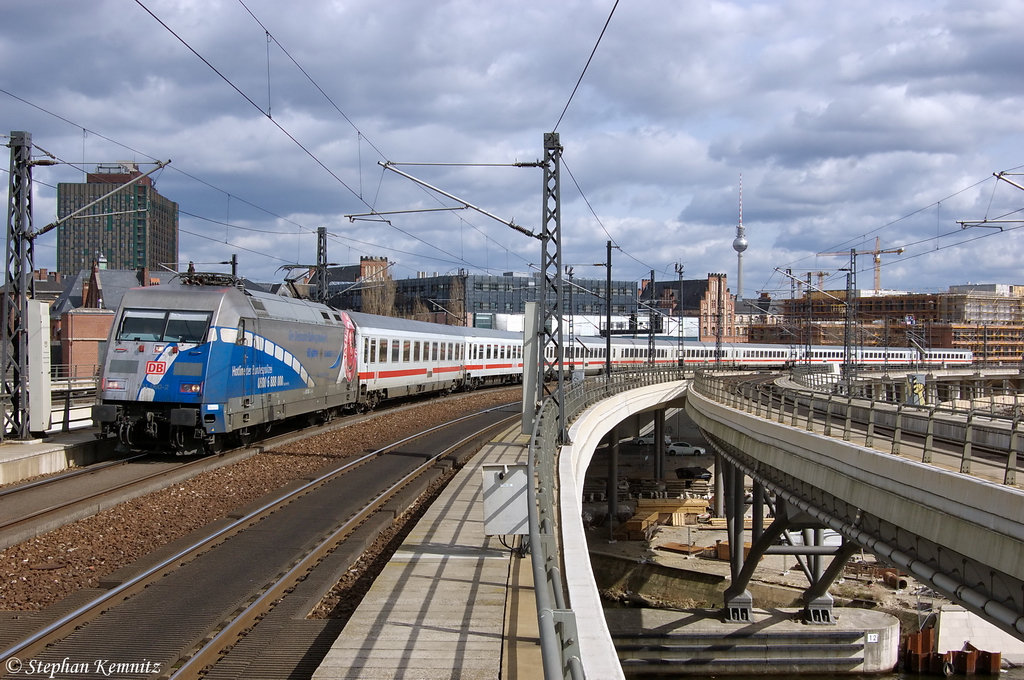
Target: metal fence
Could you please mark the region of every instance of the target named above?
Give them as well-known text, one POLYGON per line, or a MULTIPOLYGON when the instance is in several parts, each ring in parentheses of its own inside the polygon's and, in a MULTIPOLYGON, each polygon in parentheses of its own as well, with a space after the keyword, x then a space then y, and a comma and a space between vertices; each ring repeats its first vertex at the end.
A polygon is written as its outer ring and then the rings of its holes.
POLYGON ((907 434, 914 434, 921 438, 919 461, 932 465, 937 441, 945 441, 958 447, 959 471, 968 475, 979 465, 999 468, 1003 484, 1016 485, 1022 410, 1014 395, 1006 410, 994 408, 995 401, 977 400, 916 404, 877 398, 786 387, 774 383, 738 381, 731 375, 700 372, 690 386, 700 394, 732 408, 778 423, 856 442, 870 448, 879 448, 894 455, 906 455, 913 450, 904 439, 907 434), (983 460, 976 457, 974 449, 981 446, 1002 456, 983 460), (891 435, 875 438, 878 429, 883 429, 891 435), (854 424, 864 425, 855 429, 854 424))

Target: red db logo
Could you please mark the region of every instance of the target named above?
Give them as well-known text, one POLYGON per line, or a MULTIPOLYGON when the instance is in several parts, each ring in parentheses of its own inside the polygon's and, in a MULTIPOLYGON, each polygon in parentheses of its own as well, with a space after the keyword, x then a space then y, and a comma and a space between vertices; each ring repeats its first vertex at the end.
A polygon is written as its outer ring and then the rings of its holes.
POLYGON ((160 375, 164 374, 166 370, 166 363, 158 361, 148 361, 146 365, 146 371, 147 375, 155 374, 160 375))

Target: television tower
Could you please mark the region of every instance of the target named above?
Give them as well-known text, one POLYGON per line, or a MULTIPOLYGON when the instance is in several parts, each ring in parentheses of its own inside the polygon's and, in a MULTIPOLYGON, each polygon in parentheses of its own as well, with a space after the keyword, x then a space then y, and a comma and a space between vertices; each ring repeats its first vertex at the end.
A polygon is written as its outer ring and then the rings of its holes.
POLYGON ((739 219, 736 231, 736 237, 733 242, 733 249, 737 252, 738 264, 736 298, 738 300, 742 299, 743 285, 743 269, 742 265, 743 253, 748 247, 748 242, 745 236, 745 231, 742 222, 742 174, 740 174, 739 185, 739 219))

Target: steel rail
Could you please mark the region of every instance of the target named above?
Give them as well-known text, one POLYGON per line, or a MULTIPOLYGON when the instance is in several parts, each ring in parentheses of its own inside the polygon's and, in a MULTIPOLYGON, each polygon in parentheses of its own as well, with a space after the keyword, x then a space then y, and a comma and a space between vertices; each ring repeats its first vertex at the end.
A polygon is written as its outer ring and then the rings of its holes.
POLYGON ((331 471, 308 481, 299 487, 257 508, 190 546, 186 547, 40 629, 21 641, 0 652, 0 658, 31 656, 55 640, 63 638, 79 626, 99 616, 110 604, 137 592, 154 582, 193 557, 250 525, 255 524, 267 514, 288 503, 294 498, 364 463, 408 442, 484 412, 507 408, 506 404, 488 410, 457 418, 437 426, 432 427, 359 457, 331 471))
MULTIPOLYGON (((400 490, 433 467, 439 460, 469 443, 484 433, 499 430, 520 419, 522 415, 516 414, 465 437, 432 456, 415 469, 383 491, 354 516, 338 527, 322 540, 275 582, 271 584, 251 603, 238 613, 183 664, 173 671, 169 678, 173 680, 187 680, 201 677, 207 668, 215 663, 229 648, 235 644, 258 619, 275 606, 277 601, 320 562, 326 554, 337 547, 356 527, 390 501, 400 490)), ((482 411, 475 415, 505 408, 506 405, 482 411)), ((438 428, 434 428, 414 436, 417 438, 438 428)), ((454 420, 439 427, 445 427, 459 421, 454 420)))
MULTIPOLYGON (((98 472, 112 467, 116 467, 149 455, 150 454, 139 454, 131 457, 97 463, 83 468, 78 468, 70 472, 60 474, 24 484, 14 483, 10 486, 0 490, 0 497, 6 496, 55 483, 86 474, 98 472)), ((1 530, 4 525, 0 525, 1 530)))

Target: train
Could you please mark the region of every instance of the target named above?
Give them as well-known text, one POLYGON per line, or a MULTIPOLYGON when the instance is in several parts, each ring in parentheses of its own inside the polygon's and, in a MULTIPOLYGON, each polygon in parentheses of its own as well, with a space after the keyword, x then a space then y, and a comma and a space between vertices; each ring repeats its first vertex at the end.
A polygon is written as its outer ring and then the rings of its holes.
MULTIPOLYGON (((123 296, 111 328, 101 366, 98 401, 91 413, 100 438, 114 436, 131 450, 165 451, 183 455, 214 453, 229 445, 246 445, 278 422, 299 418, 321 423, 345 412, 373 409, 384 400, 414 395, 469 390, 490 384, 512 384, 522 381, 525 359, 522 333, 444 325, 345 311, 307 300, 245 289, 237 279, 222 274, 191 274, 165 285, 129 289, 123 296)), ((662 339, 655 343, 655 357, 649 357, 649 340, 619 337, 612 340, 612 368, 647 365, 698 366, 720 363, 751 368, 781 368, 806 359, 802 348, 772 345, 685 343, 662 339)), ((564 363, 569 370, 591 375, 605 370, 606 340, 599 337, 576 337, 565 343, 564 363)), ((911 348, 857 349, 863 363, 970 363, 971 353, 945 350, 924 358, 911 348)), ((810 361, 826 363, 842 362, 842 348, 814 347, 810 361)))

